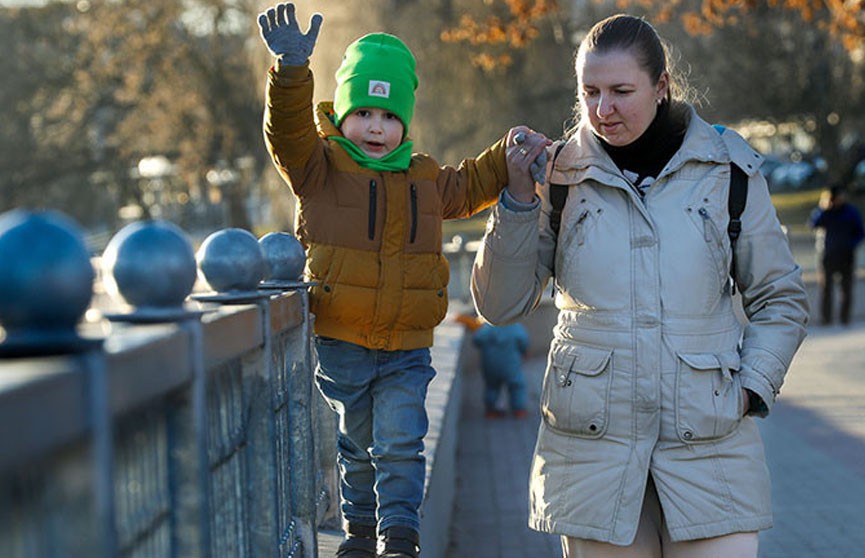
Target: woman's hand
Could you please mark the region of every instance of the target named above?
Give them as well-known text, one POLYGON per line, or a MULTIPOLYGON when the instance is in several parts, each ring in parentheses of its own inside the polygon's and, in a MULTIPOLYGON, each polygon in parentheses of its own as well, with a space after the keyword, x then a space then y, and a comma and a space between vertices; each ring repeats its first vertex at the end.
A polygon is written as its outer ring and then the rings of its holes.
POLYGON ((534 200, 535 190, 535 181, 532 175, 532 165, 552 142, 544 134, 536 132, 525 126, 518 126, 509 130, 506 143, 507 147, 506 154, 506 159, 509 176, 508 191, 515 200, 524 203, 530 203, 534 200))

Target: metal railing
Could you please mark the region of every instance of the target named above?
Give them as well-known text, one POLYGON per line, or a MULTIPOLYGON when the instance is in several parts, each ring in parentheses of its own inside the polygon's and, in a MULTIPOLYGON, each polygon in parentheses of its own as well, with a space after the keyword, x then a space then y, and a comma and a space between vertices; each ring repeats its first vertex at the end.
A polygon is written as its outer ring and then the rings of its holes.
MULTIPOLYGON (((8 268, 0 266, 0 321, 9 336, 0 329, 0 554, 3 558, 128 557, 317 557, 321 548, 322 532, 338 532, 335 416, 313 386, 314 353, 310 345, 312 325, 306 285, 296 284, 283 290, 220 294, 208 300, 171 288, 184 304, 168 309, 121 307, 105 292, 103 279, 113 272, 94 259, 96 279, 78 287, 96 294, 74 336, 41 335, 44 323, 20 336, 10 326, 20 305, 10 303, 8 268), (33 333, 40 344, 32 345, 28 335, 33 333)), ((439 373, 430 388, 428 407, 431 427, 426 450, 428 475, 422 528, 426 555, 445 556, 453 494, 462 326, 444 324, 438 331, 432 358, 439 373)), ((35 258, 31 242, 23 242, 16 252, 19 266, 61 266, 66 273, 25 292, 37 312, 81 292, 51 293, 49 287, 67 280, 70 262, 56 240, 54 252, 35 258)), ((151 280, 176 271, 153 272, 178 245, 166 241, 164 226, 131 232, 123 241, 140 251, 158 241, 164 243, 159 262, 137 261, 131 268, 151 280)), ((455 241, 443 247, 451 263, 455 302, 468 300, 468 277, 475 244, 455 241)), ((11 228, 0 214, 0 259, 8 248, 11 228)), ((130 297, 155 296, 145 281, 128 286, 130 297)), ((39 268, 28 277, 44 277, 57 271, 39 268)), ((41 234, 55 234, 43 224, 33 229, 41 234)), ((92 252, 82 247, 80 256, 87 259, 92 252)))
POLYGON ((333 416, 314 391, 305 291, 268 297, 251 305, 224 307, 194 319, 171 325, 118 325, 99 347, 76 355, 0 360, 0 557, 195 556, 253 556, 316 557, 316 527, 328 518, 333 482, 333 456, 317 453, 332 447, 333 416))
MULTIPOLYGON (((122 261, 148 280, 125 285, 124 298, 144 301, 120 311, 93 281, 85 245, 68 222, 53 216, 0 215, 0 257, 12 257, 23 271, 0 268, 0 321, 6 330, 0 329, 0 556, 5 558, 126 557, 316 557, 318 526, 335 522, 335 416, 313 388, 313 357, 307 285, 297 281, 253 281, 247 291, 228 291, 197 299, 175 284, 183 277, 194 277, 196 264, 178 232, 163 224, 143 225, 123 241, 141 253, 159 241, 157 261, 122 261), (86 318, 73 327, 77 311, 85 309, 92 290, 97 293, 86 318), (143 299, 175 297, 175 303, 158 307, 143 299), (171 278, 160 290, 147 283, 171 278)), ((233 240, 231 259, 244 260, 233 240)), ((253 236, 252 247, 256 259, 270 255, 258 250, 253 236)), ((120 249, 117 261, 130 257, 120 249)), ((217 278, 228 281, 234 271, 217 278)))

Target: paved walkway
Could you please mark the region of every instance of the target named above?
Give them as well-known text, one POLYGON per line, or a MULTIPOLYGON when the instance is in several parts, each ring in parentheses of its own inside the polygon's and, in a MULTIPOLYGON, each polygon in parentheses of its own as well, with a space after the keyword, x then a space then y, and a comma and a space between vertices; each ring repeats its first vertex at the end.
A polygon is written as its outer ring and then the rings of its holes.
MULTIPOLYGON (((865 324, 857 324, 848 329, 813 327, 790 371, 786 383, 769 419, 758 421, 764 437, 773 484, 775 528, 761 533, 760 558, 847 558, 865 556, 865 324)), ((465 371, 463 390, 463 404, 458 452, 458 484, 449 558, 549 558, 562 556, 557 538, 532 532, 526 525, 527 479, 536 430, 540 419, 537 409, 544 359, 532 359, 527 366, 533 412, 528 419, 485 420, 482 415, 481 380, 478 371, 465 371)))

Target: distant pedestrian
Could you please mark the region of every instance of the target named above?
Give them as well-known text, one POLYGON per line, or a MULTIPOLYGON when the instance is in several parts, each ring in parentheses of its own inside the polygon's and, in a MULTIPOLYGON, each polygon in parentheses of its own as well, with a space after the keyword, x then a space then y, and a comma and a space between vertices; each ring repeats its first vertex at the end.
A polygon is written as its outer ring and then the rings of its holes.
POLYGON ((508 410, 516 418, 525 418, 527 414, 527 403, 526 384, 523 363, 529 344, 528 332, 522 324, 516 323, 503 326, 494 326, 479 318, 463 315, 457 319, 466 325, 472 333, 472 342, 480 351, 481 365, 484 382, 485 418, 504 418, 508 410), (507 410, 500 408, 497 401, 506 389, 509 403, 507 410))
POLYGON ((840 186, 834 186, 823 191, 818 207, 814 209, 811 218, 811 226, 817 230, 817 253, 819 265, 819 281, 821 297, 821 318, 824 325, 832 324, 833 318, 833 294, 836 278, 840 284, 841 295, 840 304, 840 322, 845 325, 849 324, 852 305, 853 278, 855 267, 855 251, 858 245, 865 237, 865 231, 860 213, 857 208, 847 201, 846 191, 840 186))

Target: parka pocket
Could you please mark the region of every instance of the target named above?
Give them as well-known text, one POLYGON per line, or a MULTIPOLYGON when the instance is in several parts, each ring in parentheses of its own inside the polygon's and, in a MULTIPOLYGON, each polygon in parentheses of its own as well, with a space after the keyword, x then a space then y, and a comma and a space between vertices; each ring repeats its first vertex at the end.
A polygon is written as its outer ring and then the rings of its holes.
POLYGON ((731 434, 738 426, 742 418, 743 406, 741 383, 738 373, 740 358, 737 351, 720 353, 678 353, 678 368, 676 380, 676 424, 678 436, 683 442, 690 443, 716 440, 731 434))
POLYGON ((609 399, 612 376, 612 350, 575 344, 565 344, 554 340, 551 350, 547 372, 545 376, 541 404, 542 415, 549 427, 562 433, 585 438, 600 438, 606 431, 609 420, 609 399))

